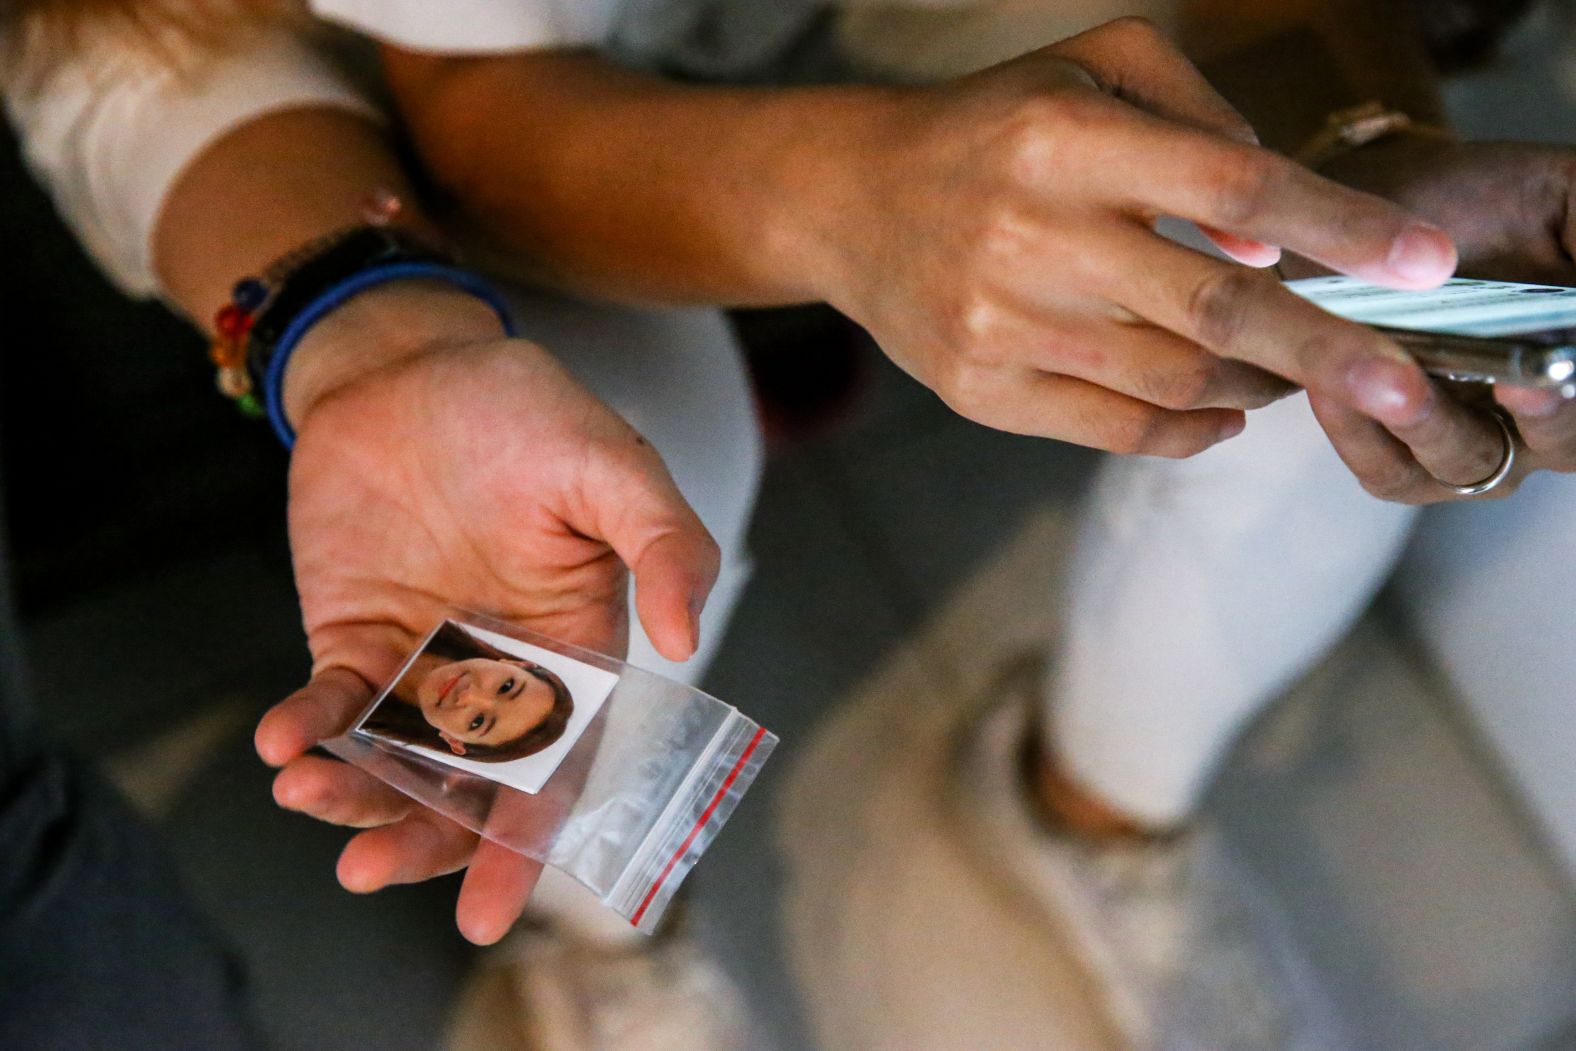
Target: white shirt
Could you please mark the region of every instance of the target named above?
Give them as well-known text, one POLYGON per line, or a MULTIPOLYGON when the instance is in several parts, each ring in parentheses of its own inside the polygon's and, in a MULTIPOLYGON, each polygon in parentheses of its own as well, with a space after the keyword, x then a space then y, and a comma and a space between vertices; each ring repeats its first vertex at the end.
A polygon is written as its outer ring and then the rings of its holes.
POLYGON ((154 55, 105 39, 86 41, 83 50, 36 81, 28 67, 5 70, 5 102, 29 165, 53 197, 56 208, 109 277, 127 294, 149 297, 160 290, 151 265, 151 235, 166 196, 189 162, 223 135, 269 112, 330 105, 379 118, 376 110, 328 62, 286 32, 268 30, 243 50, 172 66, 154 55))
MULTIPOLYGON (((283 29, 265 29, 220 55, 186 51, 177 67, 103 32, 43 78, 30 80, 27 68, 0 70, 7 110, 22 140, 26 157, 82 243, 122 291, 143 297, 160 292, 151 259, 151 238, 164 200, 187 164, 226 133, 268 113, 306 107, 335 107, 382 119, 340 64, 283 29)), ((724 78, 758 66, 792 43, 830 2, 844 8, 915 7, 988 7, 1003 0, 305 0, 312 13, 328 22, 407 49, 457 53, 505 52, 540 48, 595 47, 626 63, 724 78)), ((1072 8, 1105 7, 1107 17, 1146 0, 1078 0, 1072 8)), ((1072 0, 1043 0, 1055 8, 1072 0)))
MULTIPOLYGON (((60 213, 112 280, 126 293, 146 297, 160 291, 151 260, 151 236, 166 196, 188 163, 226 133, 268 113, 329 105, 380 119, 378 111, 334 60, 282 29, 269 29, 221 54, 199 54, 186 47, 177 66, 102 32, 41 79, 31 79, 27 64, 3 70, 6 109, 20 136, 29 165, 51 193, 60 213)), ((374 38, 411 49, 471 53, 582 46, 618 50, 636 58, 655 58, 687 37, 716 37, 717 12, 755 12, 750 18, 725 17, 733 38, 755 42, 778 38, 814 10, 810 0, 414 0, 308 0, 313 14, 374 38)))
POLYGON ((485 53, 539 48, 601 45, 610 35, 619 10, 626 5, 619 0, 309 0, 313 14, 404 49, 457 53, 485 53))

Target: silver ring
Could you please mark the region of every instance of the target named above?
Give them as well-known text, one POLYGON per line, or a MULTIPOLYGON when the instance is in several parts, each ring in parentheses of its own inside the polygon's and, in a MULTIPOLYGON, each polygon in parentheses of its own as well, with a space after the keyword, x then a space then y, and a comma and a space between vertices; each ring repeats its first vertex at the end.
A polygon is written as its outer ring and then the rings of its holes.
POLYGON ((1506 479, 1512 470, 1516 456, 1515 441, 1507 413, 1502 408, 1495 406, 1492 412, 1493 418, 1500 428, 1504 441, 1504 450, 1500 464, 1491 475, 1479 482, 1469 485, 1459 486, 1436 479, 1441 486, 1458 495, 1467 496, 1481 495, 1494 489, 1506 479))

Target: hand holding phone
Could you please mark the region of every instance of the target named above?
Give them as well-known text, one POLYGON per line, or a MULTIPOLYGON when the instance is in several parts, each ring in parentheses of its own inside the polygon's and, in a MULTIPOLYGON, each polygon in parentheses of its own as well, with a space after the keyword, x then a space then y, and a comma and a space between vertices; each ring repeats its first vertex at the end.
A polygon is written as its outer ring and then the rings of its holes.
POLYGON ((1451 380, 1506 384, 1555 390, 1565 399, 1576 397, 1576 288, 1456 278, 1433 290, 1393 290, 1339 275, 1291 281, 1286 287, 1334 314, 1378 328, 1397 341, 1430 373, 1451 380))

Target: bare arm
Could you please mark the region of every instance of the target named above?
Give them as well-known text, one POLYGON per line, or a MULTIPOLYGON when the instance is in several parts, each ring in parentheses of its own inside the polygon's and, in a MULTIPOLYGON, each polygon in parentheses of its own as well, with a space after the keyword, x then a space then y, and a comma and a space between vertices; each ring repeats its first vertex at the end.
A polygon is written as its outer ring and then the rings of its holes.
MULTIPOLYGON (((386 75, 426 163, 475 219, 537 278, 572 290, 619 299, 761 305, 821 298, 858 314, 849 294, 850 245, 878 241, 892 217, 883 213, 879 172, 895 183, 905 175, 898 167, 916 158, 902 147, 932 132, 911 91, 860 86, 810 89, 745 89, 686 85, 624 69, 587 52, 546 51, 490 57, 454 57, 384 48, 386 75)), ((1266 142, 1284 150, 1304 140, 1335 109, 1377 97, 1426 121, 1441 120, 1438 94, 1409 14, 1395 1, 1194 0, 1187 12, 1183 44, 1266 142)))
MULTIPOLYGON (((154 232, 154 264, 166 293, 194 323, 209 331, 215 311, 228 301, 231 285, 242 276, 256 273, 282 255, 317 238, 361 221, 363 203, 375 188, 391 189, 407 203, 401 222, 425 225, 414 194, 381 129, 362 117, 326 107, 268 114, 231 132, 204 151, 172 187, 154 232)), ((286 407, 291 419, 299 419, 317 398, 363 372, 395 361, 438 339, 484 338, 500 333, 496 316, 476 298, 442 286, 401 286, 370 292, 328 318, 303 341, 286 374, 286 407), (337 338, 343 329, 357 332, 354 339, 337 338)))
MULTIPOLYGON (((279 769, 273 792, 281 805, 356 829, 339 860, 339 880, 358 893, 468 867, 455 913, 461 930, 475 942, 496 942, 518 916, 541 867, 415 804, 358 769, 311 753, 314 745, 343 731, 414 644, 452 606, 486 609, 517 623, 607 652, 620 652, 627 628, 625 598, 632 573, 640 619, 662 653, 681 661, 697 646, 699 612, 717 572, 718 551, 649 443, 569 376, 543 349, 521 339, 505 339, 491 307, 447 285, 400 281, 365 291, 318 322, 300 342, 285 376, 285 406, 299 437, 291 457, 289 515, 292 560, 313 664, 312 681, 266 715, 254 738, 261 758, 279 769)), ((333 109, 300 109, 256 118, 202 151, 167 196, 155 233, 157 270, 168 293, 187 314, 205 325, 236 280, 306 242, 359 221, 362 201, 375 188, 389 188, 414 203, 394 154, 373 123, 333 109)))
POLYGON ((601 297, 742 304, 825 299, 868 329, 888 355, 963 415, 989 426, 1130 453, 1188 456, 1240 432, 1244 412, 1284 394, 1290 380, 1386 425, 1441 477, 1470 477, 1497 453, 1495 426, 1448 406, 1438 413, 1423 373, 1388 340, 1311 308, 1266 275, 1180 249, 1151 230, 1157 214, 1194 220, 1240 261, 1264 267, 1282 246, 1342 272, 1401 287, 1427 287, 1447 277, 1456 257, 1443 233, 1372 197, 1341 188, 1251 144, 1251 127, 1151 25, 1126 18, 974 75, 923 88, 743 89, 680 85, 619 69, 585 53, 528 53, 464 59, 386 51, 387 76, 423 159, 469 215, 546 281, 601 297))
POLYGON ((767 304, 822 298, 823 290, 807 275, 831 260, 819 235, 851 201, 840 174, 878 133, 883 91, 863 88, 784 90, 687 86, 620 68, 590 53, 549 51, 488 58, 447 58, 385 48, 386 72, 425 159, 438 179, 538 277, 577 290, 620 299, 767 304))

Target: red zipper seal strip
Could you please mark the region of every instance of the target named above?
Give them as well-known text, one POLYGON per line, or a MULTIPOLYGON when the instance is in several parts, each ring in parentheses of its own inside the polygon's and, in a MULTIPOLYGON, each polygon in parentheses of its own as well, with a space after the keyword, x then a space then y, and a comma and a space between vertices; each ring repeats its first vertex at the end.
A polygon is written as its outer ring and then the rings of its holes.
POLYGON ((686 853, 704 826, 709 820, 765 735, 765 727, 758 727, 757 731, 732 768, 695 824, 654 882, 631 919, 632 925, 638 926, 663 884, 679 861, 686 853))

